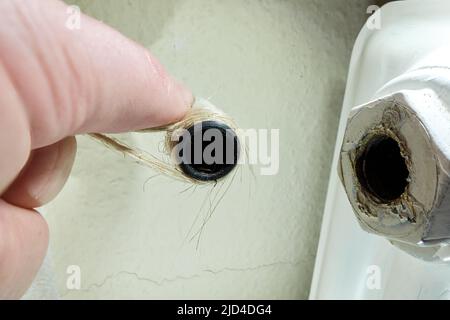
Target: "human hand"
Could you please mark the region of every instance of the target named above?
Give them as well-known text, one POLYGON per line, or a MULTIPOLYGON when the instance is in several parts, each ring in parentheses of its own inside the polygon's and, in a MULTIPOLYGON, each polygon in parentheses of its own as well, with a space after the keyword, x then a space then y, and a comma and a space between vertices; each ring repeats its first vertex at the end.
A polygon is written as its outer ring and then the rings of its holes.
POLYGON ((48 231, 46 223, 42 217, 34 208, 44 205, 55 197, 62 188, 69 175, 75 157, 76 145, 74 135, 92 132, 120 132, 157 126, 175 121, 183 117, 192 102, 192 94, 170 77, 148 51, 101 23, 83 15, 80 30, 71 30, 65 26, 68 17, 66 5, 56 0, 2 0, 0 4, 2 15, 0 22, 0 234, 0 298, 20 298, 30 284, 40 266, 46 251, 48 242, 48 231))

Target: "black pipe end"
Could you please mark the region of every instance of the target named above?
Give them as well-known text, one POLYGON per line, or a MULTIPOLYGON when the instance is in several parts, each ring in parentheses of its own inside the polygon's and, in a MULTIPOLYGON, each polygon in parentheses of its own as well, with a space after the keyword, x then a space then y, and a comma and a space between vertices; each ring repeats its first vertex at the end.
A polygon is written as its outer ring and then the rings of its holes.
POLYGON ((182 134, 177 143, 178 148, 179 166, 184 174, 196 180, 203 181, 214 181, 224 177, 230 173, 236 167, 240 154, 240 144, 236 132, 227 125, 221 122, 215 121, 204 121, 187 128, 187 140, 182 134), (218 139, 222 141, 215 141, 218 139))

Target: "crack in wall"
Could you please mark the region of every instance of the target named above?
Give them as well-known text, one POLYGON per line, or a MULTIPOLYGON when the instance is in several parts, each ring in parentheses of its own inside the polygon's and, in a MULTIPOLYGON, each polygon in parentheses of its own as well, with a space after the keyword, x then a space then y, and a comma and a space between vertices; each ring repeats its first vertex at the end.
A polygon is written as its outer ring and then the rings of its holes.
POLYGON ((72 291, 78 291, 89 292, 95 289, 100 289, 110 281, 117 277, 121 275, 126 275, 134 277, 136 280, 141 281, 147 282, 157 286, 162 286, 169 283, 173 283, 179 281, 186 281, 194 279, 203 277, 206 275, 215 275, 220 274, 224 272, 246 272, 275 267, 282 266, 296 266, 305 263, 302 261, 280 261, 276 262, 241 268, 233 267, 226 267, 216 270, 209 268, 201 270, 199 273, 188 276, 178 275, 172 278, 162 278, 161 280, 157 280, 150 278, 142 276, 135 272, 125 270, 119 271, 113 274, 106 276, 101 282, 89 284, 87 287, 76 290, 66 290, 64 294, 60 295, 61 299, 64 297, 72 291))

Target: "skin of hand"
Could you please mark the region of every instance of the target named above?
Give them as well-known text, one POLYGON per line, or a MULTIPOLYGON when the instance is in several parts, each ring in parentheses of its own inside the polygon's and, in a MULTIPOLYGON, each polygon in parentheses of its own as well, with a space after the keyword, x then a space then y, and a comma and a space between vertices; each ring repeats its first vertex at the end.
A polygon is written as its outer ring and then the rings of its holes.
POLYGON ((0 298, 12 299, 21 297, 28 288, 41 264, 48 246, 48 227, 42 216, 34 209, 52 200, 61 190, 69 175, 76 153, 75 135, 93 132, 122 132, 162 125, 179 120, 185 115, 193 100, 192 93, 168 75, 163 68, 148 51, 111 28, 89 17, 82 15, 79 30, 66 27, 68 16, 67 6, 58 0, 1 0, 0 6, 0 93, 0 298))

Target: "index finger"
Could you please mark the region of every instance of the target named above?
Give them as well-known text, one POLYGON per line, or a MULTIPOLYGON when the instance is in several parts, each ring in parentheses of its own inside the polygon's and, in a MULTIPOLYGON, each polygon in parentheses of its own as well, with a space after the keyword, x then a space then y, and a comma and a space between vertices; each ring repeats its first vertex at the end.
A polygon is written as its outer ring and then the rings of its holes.
POLYGON ((66 5, 57 0, 41 1, 2 1, 0 5, 2 13, 9 12, 0 23, 0 60, 21 101, 29 122, 32 149, 51 144, 69 135, 88 132, 118 132, 157 126, 178 120, 184 115, 192 101, 192 94, 170 76, 166 72, 159 62, 144 48, 104 24, 81 14, 79 28, 71 28, 69 22, 70 15, 66 5))

